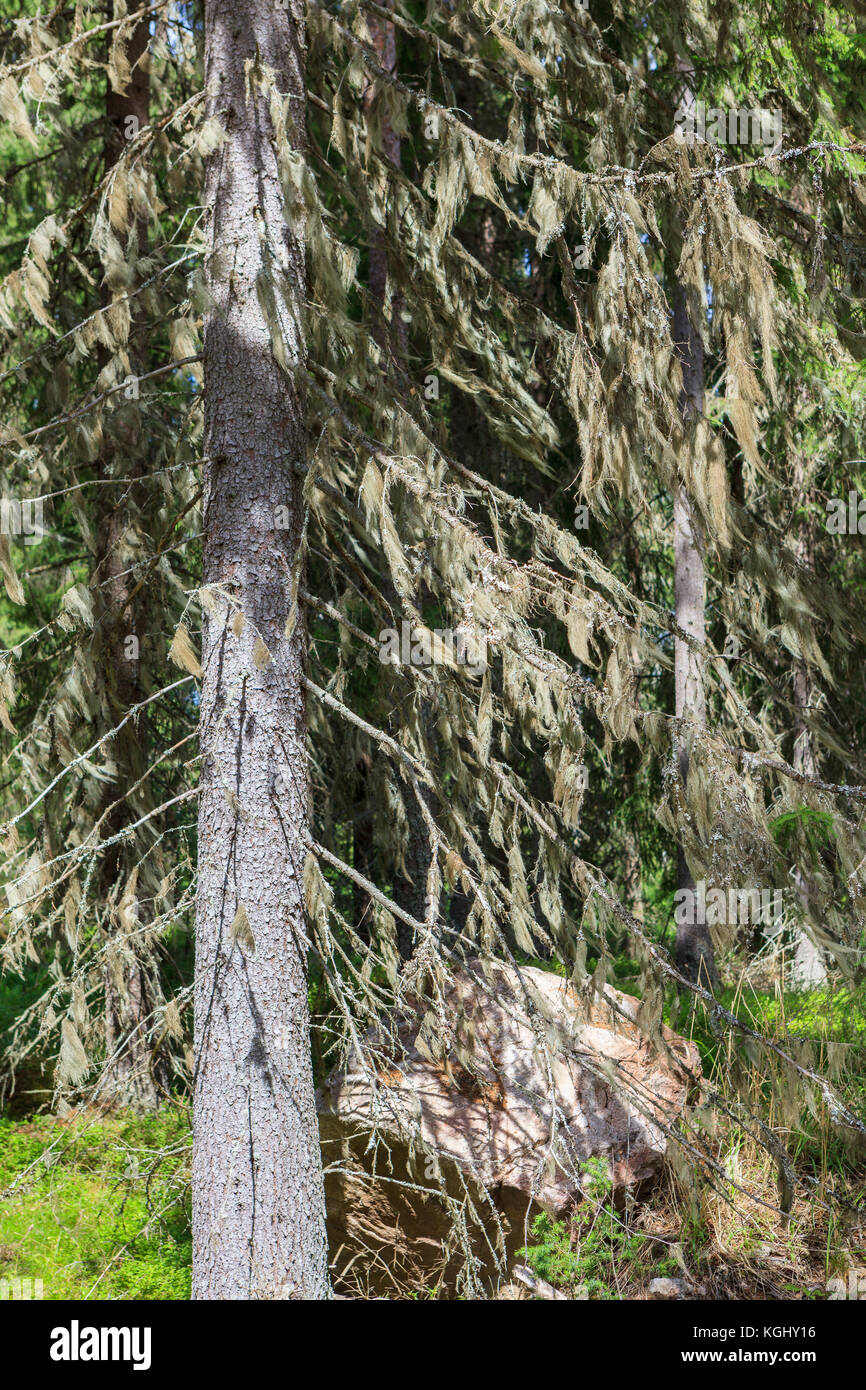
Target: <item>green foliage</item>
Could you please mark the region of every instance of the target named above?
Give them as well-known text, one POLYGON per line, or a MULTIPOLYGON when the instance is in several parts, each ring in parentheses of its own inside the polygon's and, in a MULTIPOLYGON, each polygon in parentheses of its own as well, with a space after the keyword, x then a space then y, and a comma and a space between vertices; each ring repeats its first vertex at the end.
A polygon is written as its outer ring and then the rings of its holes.
POLYGON ((770 822, 770 829, 777 844, 784 849, 790 849, 797 837, 798 832, 801 832, 807 844, 814 853, 823 847, 832 844, 835 826, 833 815, 806 805, 799 805, 790 811, 782 813, 770 822))
POLYGON ((535 1274, 558 1288, 598 1299, 622 1298, 624 1291, 651 1277, 671 1274, 677 1269, 676 1261, 669 1258, 654 1259, 653 1242, 645 1235, 630 1228, 627 1217, 615 1209, 612 1199, 612 1187, 606 1162, 596 1158, 583 1167, 583 1198, 567 1219, 556 1220, 544 1212, 536 1216, 531 1227, 537 1243, 518 1252, 535 1274))
POLYGON ((849 1045, 853 1050, 850 1060, 850 1066, 866 1071, 866 1026, 864 990, 862 986, 858 989, 839 988, 835 990, 824 988, 764 998, 762 1007, 763 1017, 767 1025, 783 1025, 789 1034, 820 1041, 825 1040, 849 1045))
POLYGON ((85 1112, 64 1122, 48 1117, 17 1123, 0 1118, 0 1278, 42 1279, 45 1299, 189 1299, 191 1244, 189 1221, 187 1162, 190 1144, 188 1118, 179 1112, 165 1111, 154 1116, 95 1119, 85 1112))

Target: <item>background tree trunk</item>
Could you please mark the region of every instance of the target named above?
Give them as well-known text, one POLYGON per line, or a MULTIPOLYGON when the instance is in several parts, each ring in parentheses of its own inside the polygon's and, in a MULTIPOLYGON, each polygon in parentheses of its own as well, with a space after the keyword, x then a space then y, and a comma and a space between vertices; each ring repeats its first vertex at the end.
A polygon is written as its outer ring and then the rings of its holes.
MULTIPOLYGON (((702 643, 705 637, 705 580, 700 523, 684 490, 680 486, 674 496, 675 609, 677 623, 686 632, 702 643)), ((690 321, 683 287, 674 280, 672 295, 673 307, 673 335, 683 374, 683 388, 680 399, 680 411, 686 431, 693 419, 703 413, 704 385, 704 357, 702 339, 690 321)), ((700 659, 687 642, 676 636, 675 641, 675 713, 678 722, 685 718, 702 727, 706 725, 706 710, 700 659)), ((688 978, 716 988, 719 984, 710 934, 706 923, 677 923, 675 955, 678 968, 688 978)), ((678 851, 677 888, 695 893, 696 887, 681 847, 678 851)), ((687 746, 681 742, 679 758, 680 773, 685 786, 689 762, 687 746)))
MULTIPOLYGON (((135 866, 142 853, 141 841, 121 842, 103 855, 100 865, 101 898, 113 920, 105 974, 105 1044, 107 1061, 99 1093, 111 1101, 140 1110, 155 1109, 161 1087, 167 1090, 168 1080, 163 1061, 152 1057, 146 1029, 160 992, 156 963, 146 960, 142 934, 150 909, 142 900, 135 866), (119 919, 117 909, 125 892, 124 912, 119 919)), ((128 604, 135 577, 130 571, 130 509, 139 501, 134 483, 112 486, 109 480, 142 478, 147 469, 139 414, 125 435, 107 439, 99 459, 98 519, 95 588, 98 651, 93 665, 103 683, 104 732, 118 724, 131 707, 143 700, 140 652, 148 624, 144 611, 144 591, 131 609, 128 604), (127 636, 134 636, 139 650, 127 646, 127 636)), ((150 89, 148 53, 149 22, 146 18, 133 29, 127 53, 132 75, 124 92, 115 91, 109 82, 106 100, 105 168, 110 170, 122 155, 127 140, 148 124, 150 89)), ((129 722, 106 747, 117 768, 115 779, 105 787, 103 810, 118 802, 103 824, 101 839, 119 834, 125 821, 138 819, 134 809, 124 798, 147 768, 145 728, 129 722)), ((146 221, 137 225, 138 255, 145 254, 146 221)), ((107 284, 102 291, 104 303, 111 303, 112 293, 107 284)), ((110 354, 103 346, 98 354, 102 368, 110 354)))
POLYGON ((284 10, 269 0, 207 0, 205 54, 209 112, 220 117, 228 138, 208 159, 206 202, 213 214, 207 277, 212 303, 205 326, 204 582, 212 587, 204 624, 195 1017, 196 1044, 193 1175, 193 1298, 200 1299, 328 1298, 329 1290, 323 1185, 310 1050, 302 871, 308 805, 302 677, 304 648, 300 624, 286 636, 291 568, 297 545, 301 502, 292 466, 307 460, 303 408, 297 381, 277 368, 260 292, 281 262, 293 299, 278 312, 289 363, 302 361, 303 246, 299 227, 287 228, 268 99, 254 84, 245 92, 245 61, 274 72, 281 92, 291 94, 289 142, 304 140, 303 21, 299 0, 284 10), (287 507, 291 525, 279 529, 279 506, 287 507))
MULTIPOLYGON (((368 250, 369 260, 368 286, 370 301, 371 335, 383 352, 386 370, 393 374, 397 391, 404 393, 408 390, 408 327, 401 317, 401 295, 392 290, 389 317, 387 301, 389 263, 386 237, 383 229, 375 224, 370 231, 368 250)), ((404 861, 406 873, 396 872, 393 885, 394 902, 417 919, 424 920, 427 878, 432 850, 423 812, 411 787, 398 778, 398 790, 405 811, 407 831, 404 861)), ((393 22, 368 10, 366 20, 377 61, 388 72, 397 73, 396 31, 393 22)), ((397 169, 401 164, 401 139, 386 116, 380 125, 384 156, 397 169)), ((413 930, 399 920, 396 927, 398 950, 402 960, 409 960, 414 949, 413 930)), ((435 747, 436 736, 432 712, 426 702, 422 706, 421 716, 425 731, 435 747)), ((369 115, 377 92, 372 82, 364 94, 365 111, 369 115)), ((399 608, 396 592, 387 584, 384 590, 399 608)), ((393 0, 383 0, 383 9, 393 9, 393 0)), ((429 794, 426 798, 428 806, 433 806, 429 794)), ((392 732, 396 735, 396 726, 392 724, 392 732)))
MULTIPOLYGON (((370 299, 372 337, 390 359, 389 366, 396 368, 398 378, 405 383, 407 369, 408 329, 401 315, 402 299, 396 290, 391 295, 390 333, 386 311, 386 297, 389 267, 385 232, 380 226, 373 226, 370 233, 368 286, 370 299)), ((392 21, 386 20, 372 11, 367 11, 366 20, 374 52, 381 67, 391 74, 397 72, 397 52, 395 27, 392 21)), ((382 146, 386 158, 396 168, 401 168, 401 140, 388 118, 383 116, 381 126, 382 146)), ((369 115, 376 93, 375 87, 371 82, 364 94, 365 111, 369 115)), ((382 8, 393 9, 393 0, 383 0, 382 8)))
MULTIPOLYGON (((793 695, 797 715, 794 723, 795 735, 791 766, 807 777, 817 778, 818 770, 814 744, 806 718, 813 699, 813 687, 808 665, 804 662, 797 662, 793 674, 793 695)), ((790 979, 795 988, 815 988, 827 983, 827 969, 823 953, 801 921, 797 929, 790 979)), ((794 551, 805 565, 814 568, 814 542, 812 513, 803 507, 804 514, 794 551)), ((808 917, 810 889, 807 875, 799 867, 794 874, 801 915, 804 920, 808 917)), ((797 504, 801 507, 807 484, 805 458, 797 451, 794 466, 794 485, 797 504)))

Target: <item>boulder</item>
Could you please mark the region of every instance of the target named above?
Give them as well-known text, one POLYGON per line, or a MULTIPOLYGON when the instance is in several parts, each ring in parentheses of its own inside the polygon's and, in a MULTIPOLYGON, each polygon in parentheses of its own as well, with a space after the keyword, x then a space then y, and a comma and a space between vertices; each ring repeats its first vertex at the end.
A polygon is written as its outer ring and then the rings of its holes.
POLYGON ((455 973, 444 995, 445 1034, 409 1014, 392 1022, 388 1035, 367 1035, 376 1065, 363 1068, 357 1055, 331 1077, 319 1096, 330 1242, 338 1287, 347 1267, 370 1283, 365 1291, 357 1281, 353 1291, 394 1295, 399 1288, 450 1284, 472 1248, 482 1281, 495 1284, 519 1247, 527 1243, 529 1224, 537 1210, 560 1216, 580 1197, 581 1168, 591 1157, 605 1160, 617 1195, 653 1180, 661 1170, 668 1147, 664 1129, 680 1115, 701 1065, 695 1047, 664 1028, 665 1047, 653 1047, 636 1025, 638 1001, 608 986, 602 999, 583 1000, 566 980, 542 969, 473 961, 455 973))

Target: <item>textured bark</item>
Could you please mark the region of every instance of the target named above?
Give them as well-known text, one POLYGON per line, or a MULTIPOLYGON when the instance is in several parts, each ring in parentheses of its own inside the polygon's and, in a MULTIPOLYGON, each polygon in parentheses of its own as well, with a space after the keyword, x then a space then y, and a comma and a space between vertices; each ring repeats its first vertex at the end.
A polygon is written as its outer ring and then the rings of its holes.
POLYGON ((308 803, 302 685, 303 635, 300 625, 286 637, 291 571, 300 525, 300 495, 293 468, 307 459, 303 409, 297 382, 278 368, 257 288, 269 263, 284 263, 292 301, 280 313, 288 362, 302 361, 303 229, 287 226, 267 96, 245 89, 245 61, 276 73, 278 88, 291 96, 289 140, 303 141, 303 19, 298 0, 285 10, 268 0, 207 0, 205 54, 209 112, 219 116, 228 139, 208 160, 206 199, 213 219, 207 273, 212 303, 205 326, 204 582, 232 596, 235 608, 211 589, 213 610, 204 621, 195 1016, 196 1047, 193 1172, 193 1298, 200 1299, 328 1298, 329 1292, 323 1185, 310 1050, 302 876, 308 803), (246 615, 242 632, 232 621, 239 608, 246 615), (259 639, 271 655, 264 664, 259 639))
MULTIPOLYGON (((684 489, 678 487, 674 499, 675 611, 678 625, 687 633, 702 643, 705 637, 705 582, 700 523, 684 489)), ((703 413, 704 385, 704 357, 702 339, 690 321, 683 287, 676 281, 673 287, 673 335, 684 377, 679 409, 687 431, 693 419, 703 413)), ((700 659, 688 643, 675 637, 675 712, 678 722, 685 718, 700 726, 706 724, 706 710, 700 659)), ((677 966, 688 979, 718 987, 711 937, 706 923, 678 923, 675 949, 677 966)), ((695 892, 695 884, 681 848, 678 852, 677 889, 695 892)), ((684 786, 688 771, 688 750, 683 741, 680 746, 679 765, 684 786)))
MULTIPOLYGON (((130 507, 140 501, 135 486, 115 487, 99 487, 95 607, 97 643, 94 666, 103 682, 105 731, 118 725, 131 707, 143 699, 140 660, 127 650, 126 636, 133 633, 141 642, 148 625, 143 597, 131 608, 129 602, 134 577, 129 573, 128 533, 130 507)), ((153 1110, 169 1084, 164 1059, 152 1055, 146 1032, 160 994, 156 963, 142 958, 143 937, 137 931, 134 940, 120 927, 109 946, 111 961, 105 972, 105 1042, 107 1063, 100 1087, 102 1097, 138 1110, 153 1110)), ((147 49, 150 24, 145 20, 133 29, 127 51, 132 76, 124 92, 117 92, 109 85, 106 100, 105 168, 110 169, 123 154, 130 117, 141 127, 148 125, 150 88, 147 49)), ((138 819, 138 811, 124 799, 147 768, 144 731, 130 721, 110 743, 110 753, 118 772, 106 789, 103 807, 119 803, 102 824, 102 839, 117 836, 127 821, 138 819)), ((98 467, 101 482, 117 477, 140 479, 147 470, 138 421, 120 441, 120 455, 110 439, 103 448, 98 467)), ((102 903, 115 904, 130 880, 141 847, 136 841, 120 843, 102 857, 99 870, 102 903)), ((147 906, 134 894, 129 910, 139 929, 146 927, 147 906)), ((147 234, 146 222, 137 227, 140 254, 147 234)), ((109 359, 108 349, 99 350, 100 368, 109 359)), ((110 302, 112 295, 105 287, 102 302, 110 302)))

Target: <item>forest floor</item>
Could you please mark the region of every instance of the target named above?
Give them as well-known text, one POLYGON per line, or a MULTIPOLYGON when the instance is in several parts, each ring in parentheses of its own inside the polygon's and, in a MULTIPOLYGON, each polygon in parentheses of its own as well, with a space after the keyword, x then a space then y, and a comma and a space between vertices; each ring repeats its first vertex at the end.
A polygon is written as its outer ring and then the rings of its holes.
MULTIPOLYGON (((800 1179, 789 1219, 779 1216, 777 1165, 745 1132, 731 1125, 718 1133, 716 1153, 725 1180, 699 1189, 671 1171, 664 1182, 626 1212, 614 1210, 602 1170, 591 1171, 587 1198, 565 1222, 539 1217, 525 1260, 535 1274, 572 1297, 623 1299, 647 1297, 652 1278, 679 1279, 686 1298, 826 1299, 853 1268, 866 1274, 866 1155, 843 1140, 820 1106, 812 1106, 787 1128, 787 1149, 800 1179)), ((188 1109, 178 1103, 148 1117, 83 1108, 63 1115, 19 1112, 0 1116, 0 1296, 15 1296, 13 1280, 32 1281, 32 1295, 49 1299, 188 1299, 190 1290, 189 1162, 191 1141, 188 1109)), ((768 1035, 783 1033, 789 1046, 799 1039, 803 1058, 822 1067, 834 1046, 848 1102, 866 1115, 866 1059, 861 1014, 844 996, 760 994, 753 989, 727 992, 725 1003, 768 1035)), ((696 1014, 687 1029, 700 1047, 706 1077, 731 1074, 732 1058, 719 1055, 731 1039, 717 1039, 696 1014)), ((406 1298, 437 1298, 437 1289, 406 1289, 406 1298)))
POLYGON ((190 1292, 191 1248, 188 1195, 189 1122, 184 1111, 166 1110, 154 1116, 100 1116, 95 1112, 74 1112, 63 1118, 44 1114, 20 1120, 0 1119, 0 1280, 41 1280, 41 1296, 47 1299, 189 1299, 190 1292))

